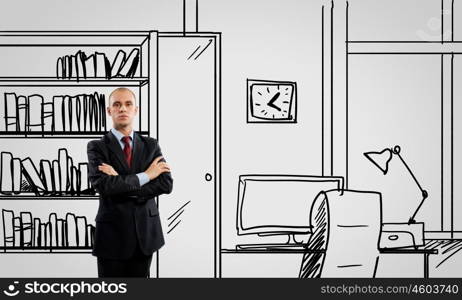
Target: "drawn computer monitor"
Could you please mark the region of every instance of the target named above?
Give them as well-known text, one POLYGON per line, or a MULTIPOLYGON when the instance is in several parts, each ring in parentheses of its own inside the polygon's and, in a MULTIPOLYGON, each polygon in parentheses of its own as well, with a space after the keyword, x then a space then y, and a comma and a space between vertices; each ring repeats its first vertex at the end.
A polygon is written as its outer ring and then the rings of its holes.
POLYGON ((295 234, 311 234, 310 211, 313 202, 319 192, 336 189, 343 189, 343 178, 330 176, 274 175, 240 175, 239 180, 237 214, 237 229, 238 235, 257 234, 261 236, 274 235, 288 235, 289 238, 288 243, 292 241, 295 234))

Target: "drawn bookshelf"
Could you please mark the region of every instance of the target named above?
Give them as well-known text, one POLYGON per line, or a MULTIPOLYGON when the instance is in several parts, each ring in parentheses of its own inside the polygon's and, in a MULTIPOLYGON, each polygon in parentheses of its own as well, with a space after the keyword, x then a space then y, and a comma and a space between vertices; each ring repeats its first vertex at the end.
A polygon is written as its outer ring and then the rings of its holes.
POLYGON ((152 105, 148 99, 157 97, 156 57, 157 41, 156 31, 0 31, 0 209, 2 213, 0 236, 0 253, 91 253, 94 228, 87 220, 87 216, 92 218, 96 214, 98 195, 87 179, 88 168, 86 154, 86 145, 89 140, 99 138, 110 129, 106 114, 107 96, 115 87, 127 87, 136 93, 139 109, 135 130, 141 134, 152 136, 156 133, 155 122, 149 122, 149 116, 156 113, 156 105, 152 105), (60 212, 52 210, 58 206, 62 208, 60 212))

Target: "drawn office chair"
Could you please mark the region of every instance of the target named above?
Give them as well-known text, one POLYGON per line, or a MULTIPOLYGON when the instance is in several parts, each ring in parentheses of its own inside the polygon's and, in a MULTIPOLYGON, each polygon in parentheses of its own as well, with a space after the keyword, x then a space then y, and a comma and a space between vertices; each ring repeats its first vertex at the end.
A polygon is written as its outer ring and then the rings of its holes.
POLYGON ((380 237, 382 217, 381 208, 381 194, 376 192, 348 191, 331 190, 326 192, 320 192, 311 206, 310 217, 313 232, 306 246, 307 250, 311 251, 304 254, 299 274, 299 278, 330 277, 374 277, 378 262, 379 252, 378 246, 380 237))

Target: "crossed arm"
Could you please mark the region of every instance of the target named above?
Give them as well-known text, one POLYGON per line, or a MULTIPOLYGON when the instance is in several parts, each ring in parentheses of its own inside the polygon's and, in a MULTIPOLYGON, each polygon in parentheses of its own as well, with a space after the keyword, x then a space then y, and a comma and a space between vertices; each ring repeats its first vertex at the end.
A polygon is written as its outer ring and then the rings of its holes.
POLYGON ((101 196, 120 196, 120 198, 128 197, 132 197, 137 199, 142 198, 146 199, 155 197, 161 194, 168 194, 172 191, 173 181, 168 164, 163 159, 159 146, 155 146, 154 160, 146 170, 145 173, 149 176, 150 181, 142 186, 140 186, 139 180, 136 174, 120 175, 109 164, 105 163, 104 155, 101 152, 96 143, 92 141, 88 143, 87 150, 89 165, 89 178, 92 185, 98 192, 101 196))

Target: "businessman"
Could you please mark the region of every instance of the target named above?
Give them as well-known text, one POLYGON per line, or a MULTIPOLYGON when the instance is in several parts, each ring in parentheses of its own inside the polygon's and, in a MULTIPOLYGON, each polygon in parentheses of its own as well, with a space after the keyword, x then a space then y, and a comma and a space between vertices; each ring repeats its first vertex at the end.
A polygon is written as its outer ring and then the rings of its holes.
POLYGON ((127 88, 117 88, 109 96, 107 111, 113 122, 113 128, 99 140, 93 140, 88 143, 87 148, 89 167, 89 180, 99 194, 99 208, 96 217, 96 228, 94 240, 93 255, 97 257, 98 277, 148 277, 153 253, 163 246, 164 239, 155 197, 162 194, 167 194, 171 192, 173 183, 169 166, 163 158, 160 148, 156 139, 140 135, 133 130, 133 121, 138 111, 135 94, 127 88))

